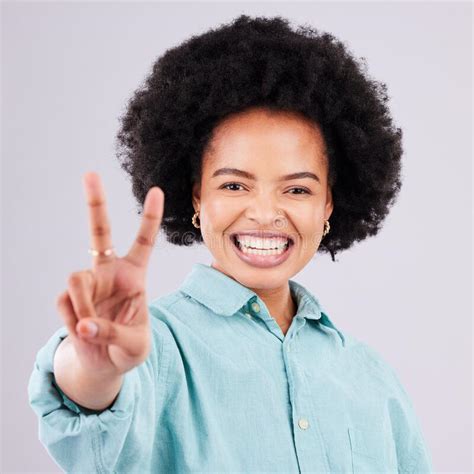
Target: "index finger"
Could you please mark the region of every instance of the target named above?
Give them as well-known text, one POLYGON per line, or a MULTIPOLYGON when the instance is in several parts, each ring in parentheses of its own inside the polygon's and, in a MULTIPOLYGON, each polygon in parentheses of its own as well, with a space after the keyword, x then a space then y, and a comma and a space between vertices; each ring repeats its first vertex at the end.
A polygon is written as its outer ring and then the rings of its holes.
POLYGON ((111 230, 106 208, 105 192, 98 173, 90 172, 83 175, 83 183, 89 211, 89 224, 91 235, 91 243, 92 249, 101 253, 95 258, 95 261, 106 260, 110 259, 110 256, 102 254, 113 247, 111 236, 111 230))
POLYGON ((153 186, 148 192, 146 196, 143 208, 143 216, 139 231, 130 251, 127 253, 127 258, 132 261, 135 265, 144 267, 147 263, 153 248, 155 241, 162 219, 164 203, 164 192, 157 186, 153 186))

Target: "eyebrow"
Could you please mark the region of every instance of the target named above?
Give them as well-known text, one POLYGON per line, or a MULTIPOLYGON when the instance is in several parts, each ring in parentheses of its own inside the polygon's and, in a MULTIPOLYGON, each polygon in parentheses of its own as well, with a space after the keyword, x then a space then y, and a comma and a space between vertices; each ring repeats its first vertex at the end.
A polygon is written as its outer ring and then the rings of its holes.
MULTIPOLYGON (((234 168, 220 168, 213 173, 212 178, 223 175, 235 175, 243 177, 252 180, 256 180, 256 176, 246 171, 245 171, 234 168)), ((309 178, 313 179, 320 183, 319 177, 315 174, 311 172, 305 171, 297 172, 285 175, 279 178, 278 181, 284 181, 296 179, 309 178)))

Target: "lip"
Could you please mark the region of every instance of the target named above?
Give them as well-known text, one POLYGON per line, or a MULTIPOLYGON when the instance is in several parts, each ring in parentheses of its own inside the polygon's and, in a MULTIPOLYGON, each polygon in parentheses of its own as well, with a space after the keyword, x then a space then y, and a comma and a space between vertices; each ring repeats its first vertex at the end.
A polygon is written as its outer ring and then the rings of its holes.
POLYGON ((288 247, 282 254, 278 255, 270 255, 266 256, 262 255, 253 255, 244 253, 237 245, 234 240, 234 236, 241 233, 229 235, 231 242, 232 247, 239 258, 246 263, 253 266, 260 268, 269 268, 274 267, 281 264, 287 260, 293 250, 294 245, 292 239, 288 237, 290 240, 288 247))

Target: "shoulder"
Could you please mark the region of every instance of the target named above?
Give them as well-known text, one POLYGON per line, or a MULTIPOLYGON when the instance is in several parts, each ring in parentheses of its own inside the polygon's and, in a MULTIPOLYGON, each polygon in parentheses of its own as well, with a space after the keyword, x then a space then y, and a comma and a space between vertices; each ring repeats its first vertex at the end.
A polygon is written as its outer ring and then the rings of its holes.
POLYGON ((182 330, 184 326, 198 329, 208 328, 211 320, 214 314, 209 307, 186 293, 179 289, 151 300, 148 304, 149 311, 153 326, 156 330, 165 329, 165 326, 172 328, 176 331, 182 330))
POLYGON ((171 319, 175 318, 179 312, 179 308, 181 308, 185 305, 191 305, 190 298, 184 293, 179 290, 177 290, 170 293, 152 299, 148 304, 149 312, 152 319, 156 322, 156 320, 166 323, 171 319))
POLYGON ((176 328, 183 319, 195 310, 192 299, 187 295, 179 290, 177 290, 170 293, 163 295, 152 300, 148 304, 149 312, 153 334, 160 340, 168 341, 175 336, 176 328))
POLYGON ((344 335, 346 342, 346 355, 351 364, 356 367, 358 373, 364 373, 380 386, 386 390, 389 396, 396 398, 406 398, 407 394, 402 385, 399 377, 393 365, 387 359, 384 355, 368 343, 344 331, 344 335))

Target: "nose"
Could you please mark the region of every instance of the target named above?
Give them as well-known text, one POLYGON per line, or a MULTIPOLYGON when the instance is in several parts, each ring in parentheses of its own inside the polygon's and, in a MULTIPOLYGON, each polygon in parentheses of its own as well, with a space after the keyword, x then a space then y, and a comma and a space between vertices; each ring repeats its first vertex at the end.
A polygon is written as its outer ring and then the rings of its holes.
POLYGON ((248 206, 245 213, 246 217, 260 227, 280 229, 286 227, 286 220, 284 212, 277 205, 274 199, 263 193, 260 193, 254 198, 248 206))

